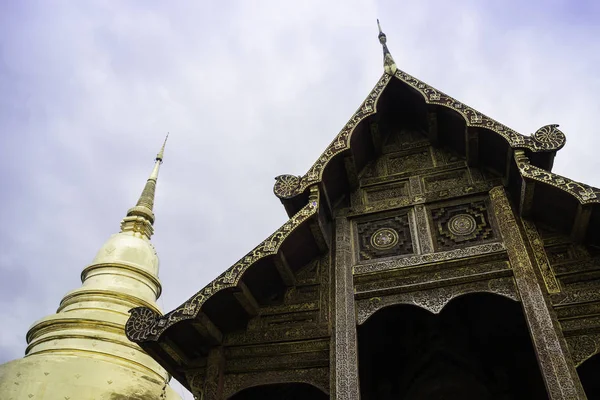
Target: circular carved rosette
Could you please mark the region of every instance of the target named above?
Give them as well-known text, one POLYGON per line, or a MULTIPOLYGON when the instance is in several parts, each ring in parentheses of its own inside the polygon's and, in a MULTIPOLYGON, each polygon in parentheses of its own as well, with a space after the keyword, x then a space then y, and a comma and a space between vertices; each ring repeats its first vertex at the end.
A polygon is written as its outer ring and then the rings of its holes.
POLYGON ((535 143, 535 148, 542 150, 555 151, 560 149, 564 146, 566 142, 566 138, 563 132, 558 129, 559 125, 555 124, 551 124, 542 127, 535 132, 532 137, 535 143))
POLYGON ((138 342, 144 341, 152 332, 155 326, 158 315, 151 309, 144 307, 137 307, 129 311, 131 315, 127 321, 125 329, 126 335, 131 341, 138 342))
POLYGON ((399 237, 398 232, 391 228, 381 228, 373 233, 370 239, 371 245, 375 248, 379 250, 385 250, 389 249, 393 247, 398 243, 399 237))
POLYGON ((273 191, 276 196, 281 199, 288 199, 294 197, 298 194, 299 190, 300 182, 301 177, 290 175, 280 175, 275 178, 276 181, 274 187, 273 191))
POLYGON ((477 223, 474 217, 468 214, 459 214, 451 217, 448 223, 448 230, 453 234, 457 236, 465 236, 473 234, 477 228, 477 223))

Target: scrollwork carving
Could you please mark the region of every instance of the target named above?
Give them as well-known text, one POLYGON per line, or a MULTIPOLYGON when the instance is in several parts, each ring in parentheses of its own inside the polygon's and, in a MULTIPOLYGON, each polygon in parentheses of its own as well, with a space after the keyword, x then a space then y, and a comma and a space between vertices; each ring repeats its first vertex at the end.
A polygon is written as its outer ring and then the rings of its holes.
POLYGON ((335 301, 334 318, 334 327, 332 339, 333 352, 332 357, 332 369, 336 372, 332 377, 331 386, 335 392, 334 399, 358 400, 360 396, 358 385, 358 355, 355 313, 354 286, 353 285, 352 266, 354 262, 351 229, 350 222, 345 218, 336 218, 336 248, 334 284, 335 301))
POLYGON ((585 335, 571 336, 566 338, 573 361, 577 367, 588 359, 600 352, 600 334, 595 334, 593 335, 585 335))
POLYGON ((555 151, 560 149, 564 146, 566 142, 566 138, 563 132, 558 129, 559 125, 555 124, 549 124, 551 125, 546 125, 539 129, 531 136, 533 140, 536 144, 539 149, 546 149, 549 151, 555 151))
POLYGON ((421 94, 427 103, 439 105, 451 109, 463 117, 467 126, 474 126, 488 129, 496 133, 505 139, 512 148, 526 148, 535 152, 541 152, 556 151, 563 147, 565 142, 564 134, 556 128, 559 125, 548 125, 541 128, 532 136, 525 136, 520 134, 489 117, 462 103, 401 70, 397 70, 394 76, 403 82, 411 86, 421 94))
POLYGON ((285 199, 290 198, 295 196, 297 189, 300 184, 300 177, 292 175, 280 175, 275 178, 276 182, 274 186, 274 193, 278 198, 285 199))
POLYGON ((540 237, 535 226, 531 221, 523 220, 523 224, 525 229, 525 232, 531 247, 539 269, 542 275, 547 291, 552 294, 560 292, 560 287, 548 260, 543 242, 540 237))
POLYGON ((501 243, 490 243, 486 244, 441 252, 411 256, 384 261, 358 265, 354 267, 354 274, 361 274, 419 265, 423 264, 447 261, 469 257, 505 251, 505 246, 501 243))
POLYGON ((301 177, 299 184, 294 190, 289 192, 289 195, 285 198, 290 198, 304 192, 310 186, 321 181, 323 171, 331 159, 336 155, 346 150, 350 147, 350 140, 352 133, 358 124, 367 117, 376 112, 376 105, 379 97, 391 79, 390 75, 384 74, 380 79, 362 104, 338 134, 331 144, 327 148, 304 176, 301 177))
POLYGON ((425 309, 435 314, 440 313, 445 306, 453 299, 469 293, 488 292, 500 295, 511 299, 515 301, 520 301, 512 277, 504 277, 488 280, 484 280, 457 285, 450 286, 446 286, 413 292, 407 292, 390 295, 358 300, 356 304, 357 310, 357 324, 361 325, 371 316, 379 310, 385 307, 401 304, 408 304, 417 306, 425 309))
POLYGON ((130 316, 126 323, 125 329, 128 339, 135 342, 143 339, 148 333, 152 334, 157 332, 155 327, 158 325, 159 317, 152 309, 145 307, 136 307, 130 311, 130 316))
POLYGON ((544 183, 555 187, 568 193, 574 197, 582 204, 600 203, 600 189, 595 188, 558 175, 532 165, 530 161, 524 153, 519 154, 515 153, 515 160, 522 176, 525 178, 544 183))
POLYGON ((226 375, 224 381, 224 398, 228 398, 245 389, 256 386, 263 385, 285 383, 305 383, 310 384, 320 389, 325 393, 329 393, 329 368, 308 368, 306 369, 268 371, 253 373, 231 374, 226 375))

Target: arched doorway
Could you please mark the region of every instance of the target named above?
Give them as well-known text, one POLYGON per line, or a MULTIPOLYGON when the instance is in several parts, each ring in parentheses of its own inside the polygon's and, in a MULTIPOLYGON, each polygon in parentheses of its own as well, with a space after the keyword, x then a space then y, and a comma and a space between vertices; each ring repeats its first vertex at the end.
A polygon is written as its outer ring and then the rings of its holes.
POLYGON ((596 354, 580 365, 577 369, 580 379, 588 400, 600 400, 600 354, 596 354))
POLYGON ((520 304, 500 296, 486 293, 476 293, 453 299, 438 316, 413 305, 401 305, 385 308, 377 312, 358 329, 360 387, 362 400, 386 400, 390 399, 427 400, 548 399, 520 304))
POLYGON ((278 400, 282 399, 291 400, 328 400, 329 396, 321 391, 321 390, 309 384, 303 383, 283 383, 281 384, 277 384, 261 385, 245 389, 230 397, 230 400, 278 400))

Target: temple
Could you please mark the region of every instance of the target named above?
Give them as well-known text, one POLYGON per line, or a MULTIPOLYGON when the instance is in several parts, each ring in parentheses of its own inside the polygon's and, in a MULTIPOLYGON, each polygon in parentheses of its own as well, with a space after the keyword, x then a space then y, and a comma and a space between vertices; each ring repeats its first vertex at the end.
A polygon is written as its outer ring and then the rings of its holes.
POLYGON ((600 399, 600 190, 551 173, 555 154, 565 145, 565 136, 556 125, 546 125, 531 135, 522 135, 399 69, 388 48, 386 35, 379 31, 384 57, 384 72, 363 103, 304 176, 278 175, 274 188, 290 218, 280 228, 178 308, 164 315, 149 307, 134 308, 126 325, 126 334, 199 399, 337 399, 341 400, 436 399, 600 399))
POLYGON ((154 200, 159 171, 164 155, 166 140, 156 157, 153 169, 135 206, 129 209, 121 224, 121 231, 111 236, 100 249, 90 265, 84 268, 81 274, 82 286, 68 293, 64 296, 56 313, 43 318, 32 325, 27 334, 26 357, 0 365, 0 400, 176 400, 181 399, 169 385, 170 374, 138 346, 126 339, 124 328, 131 308, 142 306, 160 313, 156 300, 161 295, 161 284, 158 278, 159 259, 150 239, 154 231, 154 200))

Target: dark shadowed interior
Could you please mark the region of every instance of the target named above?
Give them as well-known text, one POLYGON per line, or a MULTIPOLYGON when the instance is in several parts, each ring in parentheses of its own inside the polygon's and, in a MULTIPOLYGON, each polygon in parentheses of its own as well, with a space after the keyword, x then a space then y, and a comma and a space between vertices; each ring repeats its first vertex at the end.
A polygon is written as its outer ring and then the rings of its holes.
POLYGON ((276 384, 256 386, 251 388, 246 389, 229 398, 232 400, 278 400, 282 399, 291 400, 326 400, 330 397, 317 388, 311 385, 303 383, 286 383, 284 384, 276 384))
POLYGON ((471 294, 452 300, 438 316, 416 306, 400 305, 386 308, 377 312, 358 329, 360 387, 362 400, 386 400, 391 399, 426 400, 548 399, 520 304, 500 296, 489 294, 471 294))
POLYGON ((600 354, 596 354, 596 355, 587 360, 581 365, 577 369, 582 384, 588 400, 600 400, 600 376, 598 372, 600 369, 600 354))

